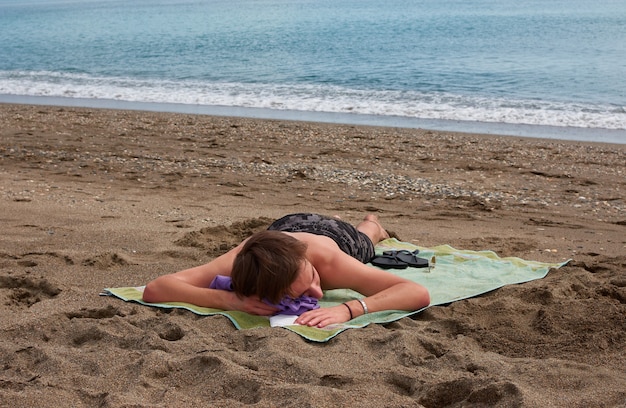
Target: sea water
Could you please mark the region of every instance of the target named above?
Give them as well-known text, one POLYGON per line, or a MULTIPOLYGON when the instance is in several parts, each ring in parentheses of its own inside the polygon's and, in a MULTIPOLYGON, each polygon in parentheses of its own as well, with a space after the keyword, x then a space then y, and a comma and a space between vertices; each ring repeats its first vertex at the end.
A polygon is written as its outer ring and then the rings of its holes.
POLYGON ((140 109, 446 129, 626 143, 626 0, 134 0, 0 0, 0 101, 140 109))

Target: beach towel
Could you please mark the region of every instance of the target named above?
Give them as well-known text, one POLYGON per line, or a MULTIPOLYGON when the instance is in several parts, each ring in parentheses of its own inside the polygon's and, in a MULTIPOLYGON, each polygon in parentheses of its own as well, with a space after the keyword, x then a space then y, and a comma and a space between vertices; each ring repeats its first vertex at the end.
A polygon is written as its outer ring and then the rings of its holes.
MULTIPOLYGON (((428 307, 447 304, 456 301, 480 295, 507 285, 527 282, 545 277, 551 268, 560 268, 568 262, 558 263, 545 263, 525 260, 514 257, 501 258, 493 251, 481 251, 461 250, 445 245, 428 248, 416 246, 410 243, 402 242, 392 238, 380 242, 376 247, 376 253, 380 255, 384 251, 405 249, 411 251, 419 249, 419 256, 429 260, 435 259, 430 268, 421 268, 391 269, 390 272, 420 284, 427 288, 431 297, 431 303, 428 307)), ((123 300, 135 302, 149 306, 165 308, 183 308, 200 315, 223 315, 230 319, 237 329, 246 329, 271 326, 269 318, 251 315, 241 311, 229 311, 200 307, 186 303, 172 302, 158 304, 146 303, 141 300, 143 287, 106 288, 102 294, 114 296, 123 300)), ((412 311, 390 310, 366 314, 344 323, 331 325, 321 329, 304 326, 287 324, 284 327, 311 341, 326 342, 345 330, 361 328, 373 323, 389 323, 420 312, 424 309, 412 311)), ((363 296, 349 289, 326 290, 319 303, 321 307, 333 306, 363 296)))

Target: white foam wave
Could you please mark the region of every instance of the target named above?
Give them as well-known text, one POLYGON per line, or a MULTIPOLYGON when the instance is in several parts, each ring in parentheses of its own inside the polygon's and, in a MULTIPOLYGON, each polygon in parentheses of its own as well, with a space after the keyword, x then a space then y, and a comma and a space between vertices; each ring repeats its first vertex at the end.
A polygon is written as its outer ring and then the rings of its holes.
POLYGON ((79 74, 66 74, 47 72, 14 72, 0 72, 0 94, 36 96, 48 96, 116 100, 137 102, 175 103, 196 105, 264 108, 316 112, 329 112, 395 116, 412 118, 486 122, 622 130, 626 129, 626 107, 620 106, 556 102, 534 100, 508 99, 501 97, 467 96, 440 93, 423 93, 415 91, 356 90, 334 86, 320 85, 253 84, 187 81, 145 80, 122 78, 98 77, 79 74))

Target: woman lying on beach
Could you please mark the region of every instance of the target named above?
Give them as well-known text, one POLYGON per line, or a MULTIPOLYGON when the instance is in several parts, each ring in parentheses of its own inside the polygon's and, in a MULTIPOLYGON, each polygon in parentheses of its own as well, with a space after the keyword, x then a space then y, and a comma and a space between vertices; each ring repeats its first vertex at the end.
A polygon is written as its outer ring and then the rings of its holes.
POLYGON ((293 299, 305 297, 320 299, 324 290, 343 288, 352 289, 366 296, 337 306, 306 311, 296 319, 297 324, 319 327, 347 321, 367 313, 385 310, 418 310, 429 305, 430 299, 428 291, 422 286, 382 270, 365 265, 374 257, 374 245, 389 236, 375 215, 369 214, 355 227, 339 219, 313 214, 292 214, 275 221, 267 230, 254 234, 236 247, 206 264, 159 277, 146 285, 142 300, 153 303, 178 301, 205 307, 242 311, 257 315, 268 316, 278 313, 277 305, 287 297, 293 299), (230 278, 233 291, 213 289, 209 288, 218 275, 230 278))

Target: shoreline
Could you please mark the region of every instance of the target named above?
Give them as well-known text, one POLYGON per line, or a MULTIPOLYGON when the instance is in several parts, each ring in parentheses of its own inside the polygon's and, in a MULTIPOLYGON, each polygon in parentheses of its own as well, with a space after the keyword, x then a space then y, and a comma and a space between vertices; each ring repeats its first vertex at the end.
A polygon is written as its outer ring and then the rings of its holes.
POLYGON ((222 406, 401 407, 480 406, 547 407, 624 406, 626 323, 626 145, 525 138, 430 130, 122 110, 0 104, 0 193, 3 233, 0 237, 0 406, 222 406), (356 224, 368 212, 376 213, 384 226, 404 240, 425 247, 447 244, 460 249, 492 250, 500 256, 548 262, 572 261, 540 280, 501 288, 477 297, 430 308, 408 319, 346 331, 325 344, 311 343, 282 328, 238 330, 223 316, 199 317, 187 311, 165 311, 98 295, 104 287, 139 286, 160 275, 205 263, 237 243, 262 222, 298 211, 321 212, 356 224))
POLYGON ((229 106, 190 105, 186 104, 130 101, 78 98, 41 96, 13 95, 0 95, 0 104, 16 104, 101 109, 125 110, 189 114, 256 119, 266 119, 324 123, 339 125, 374 126, 470 133, 569 141, 616 144, 626 144, 626 129, 613 129, 581 128, 535 125, 426 119, 392 116, 323 112, 310 112, 229 106))

